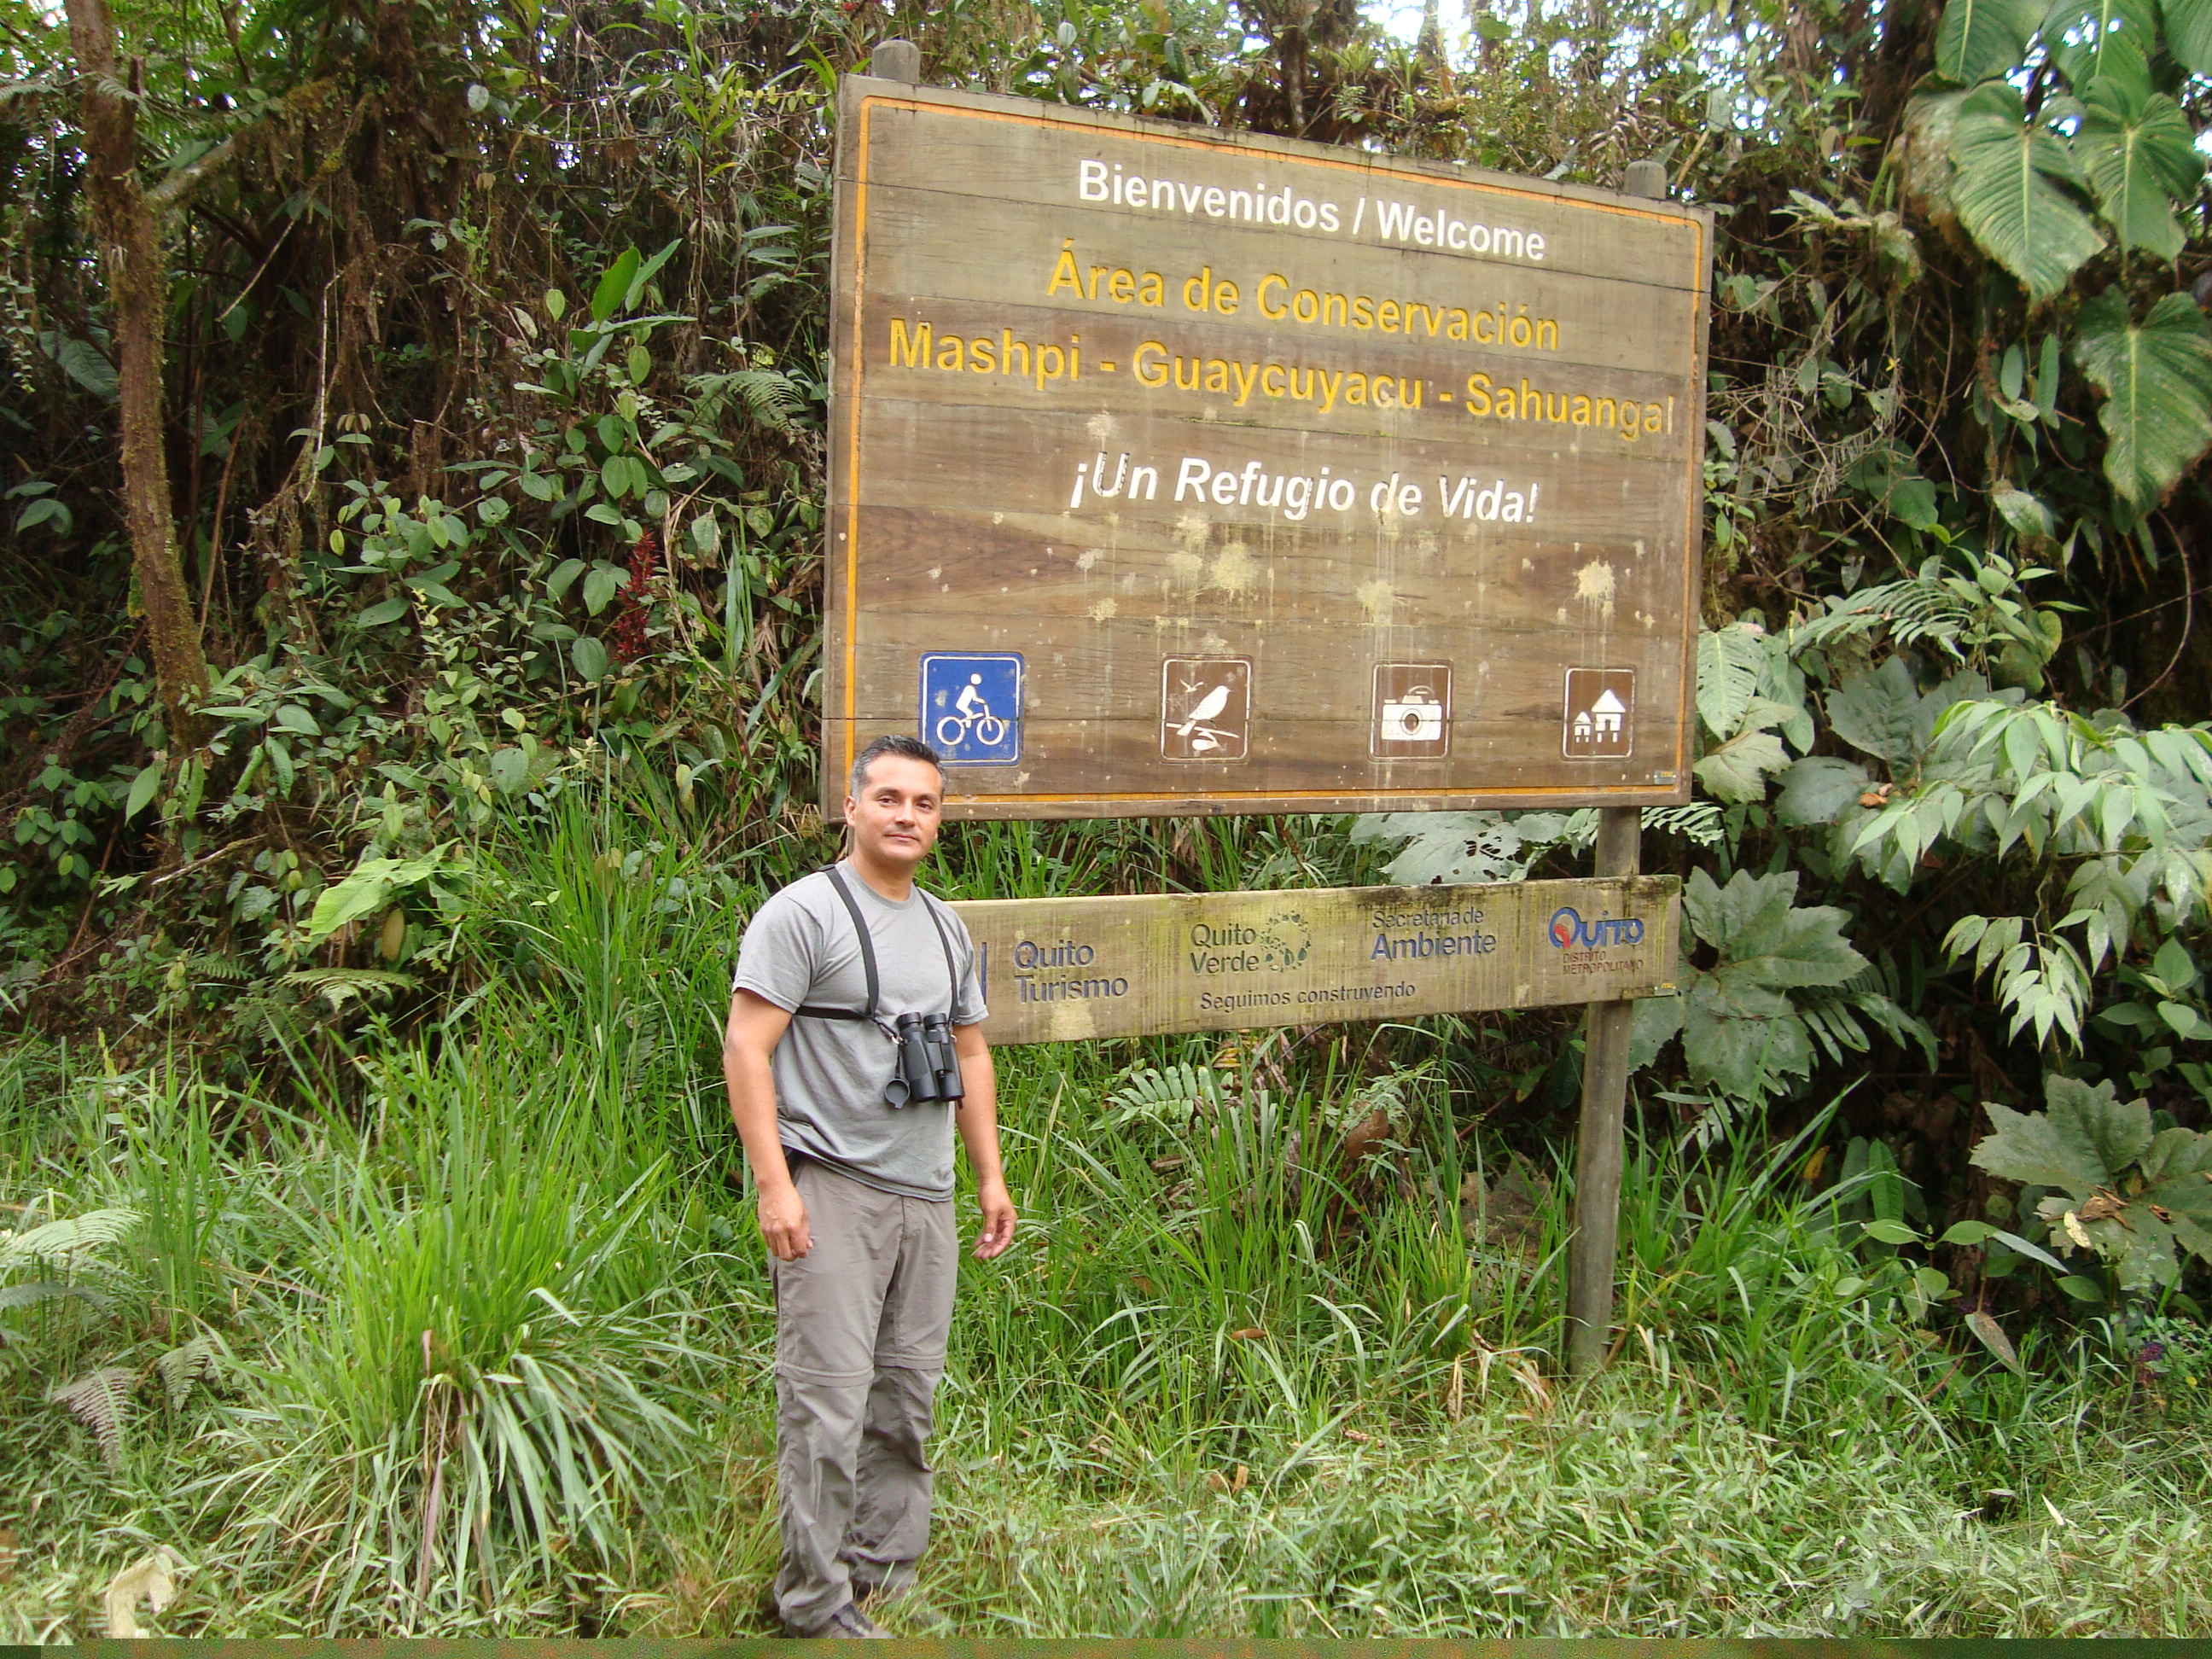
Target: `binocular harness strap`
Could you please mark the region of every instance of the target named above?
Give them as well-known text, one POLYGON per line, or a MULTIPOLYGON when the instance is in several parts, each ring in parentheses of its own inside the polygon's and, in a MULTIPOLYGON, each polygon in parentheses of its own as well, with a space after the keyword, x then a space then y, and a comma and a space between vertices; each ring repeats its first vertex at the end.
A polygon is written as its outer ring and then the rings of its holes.
MULTIPOLYGON (((878 970, 870 929, 838 866, 834 864, 824 869, 854 925, 867 988, 867 1003, 863 1011, 804 1005, 793 1011, 795 1017, 867 1022, 882 1025, 878 1014, 880 992, 878 970)), ((957 1006, 958 975, 947 932, 933 898, 915 889, 938 933, 948 973, 949 992, 948 1014, 957 1006)))

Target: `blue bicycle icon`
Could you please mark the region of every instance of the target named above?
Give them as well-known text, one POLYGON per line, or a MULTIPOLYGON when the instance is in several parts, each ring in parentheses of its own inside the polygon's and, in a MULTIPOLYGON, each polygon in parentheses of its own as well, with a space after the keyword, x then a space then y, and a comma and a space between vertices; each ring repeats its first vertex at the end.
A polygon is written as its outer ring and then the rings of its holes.
POLYGON ((1019 727, 1023 702, 1020 656, 1015 653, 926 653, 921 663, 921 727, 947 762, 960 763, 1007 764, 1018 761, 1020 747, 1019 727))

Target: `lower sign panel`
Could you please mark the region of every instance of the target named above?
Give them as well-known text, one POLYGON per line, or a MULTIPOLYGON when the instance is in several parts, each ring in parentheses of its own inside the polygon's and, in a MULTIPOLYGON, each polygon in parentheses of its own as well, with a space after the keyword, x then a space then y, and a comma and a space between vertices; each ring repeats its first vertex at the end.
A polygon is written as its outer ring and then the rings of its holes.
POLYGON ((990 1013, 983 1029, 991 1042, 1007 1044, 1297 1024, 1622 1000, 1671 991, 1676 956, 1679 879, 1656 876, 1509 884, 969 902, 956 904, 979 949, 990 1013))

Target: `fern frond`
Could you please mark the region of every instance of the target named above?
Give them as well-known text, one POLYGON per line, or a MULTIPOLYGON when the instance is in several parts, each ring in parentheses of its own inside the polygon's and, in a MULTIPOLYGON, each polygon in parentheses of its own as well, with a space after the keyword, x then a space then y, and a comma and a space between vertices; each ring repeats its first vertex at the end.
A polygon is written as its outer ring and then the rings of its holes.
POLYGON ((1832 1060, 1842 1061, 1846 1054, 1868 1052, 1871 1046, 1869 1022, 1899 1048, 1917 1045, 1932 1069, 1936 1062, 1936 1040, 1932 1029, 1895 1001, 1893 994, 1897 975, 1893 963, 1871 962, 1843 984, 1832 988, 1809 988, 1796 993, 1797 1006, 1810 1034, 1832 1060))
POLYGON ((1648 807, 1643 810, 1642 828, 1673 834, 1704 846, 1717 846, 1724 834, 1724 819, 1721 807, 1711 801, 1698 801, 1677 807, 1648 807))
POLYGON ((1925 569, 1918 575, 1859 590, 1847 598, 1831 598, 1827 612, 1797 623, 1788 634, 1788 648, 1793 655, 1846 638, 1863 635, 1886 627, 1896 645, 1932 641, 1954 658, 1964 658, 1959 641, 1974 629, 1978 609, 1937 578, 1932 570, 1925 569))
POLYGON ((741 404, 755 421, 775 432, 788 431, 805 407, 803 393, 788 376, 776 370, 757 368, 694 376, 689 383, 699 404, 699 412, 708 425, 716 422, 732 404, 741 404))
POLYGON ((234 982, 243 982, 252 976, 248 966, 234 958, 219 954, 195 951, 185 954, 183 965, 187 975, 234 982))
POLYGON ((1870 1048, 1870 1040, 1856 1013, 1852 1000, 1832 993, 1826 995, 1808 994, 1800 1000, 1797 1010, 1811 1037, 1832 1061, 1842 1062, 1848 1054, 1863 1054, 1870 1048))
POLYGON ((1108 1094, 1108 1103, 1115 1109, 1107 1121, 1115 1127, 1140 1120, 1180 1127, 1201 1109, 1218 1107, 1224 1097, 1219 1073, 1183 1062, 1164 1069, 1146 1067, 1126 1073, 1124 1081, 1108 1094))
POLYGON ((120 1467, 126 1414, 137 1374, 128 1367, 114 1366, 102 1368, 52 1389, 46 1396, 49 1402, 63 1406, 79 1419, 93 1435, 111 1469, 120 1467))
POLYGON ((134 1231, 143 1218, 139 1212, 125 1206, 89 1212, 78 1217, 58 1219, 15 1235, 0 1232, 0 1269, 25 1260, 64 1264, 78 1252, 94 1249, 118 1242, 134 1231))
POLYGON ((164 1386, 171 1413, 179 1412, 194 1382, 213 1376, 217 1355, 212 1340, 204 1334, 179 1346, 165 1352, 155 1359, 155 1367, 164 1386))
POLYGON ((333 1013, 341 1012, 346 1001, 357 998, 366 1002, 387 997, 399 991, 414 988, 417 981, 409 975, 385 970, 347 969, 314 969, 296 970, 281 976, 280 983, 299 988, 308 994, 328 1002, 333 1013))
MULTIPOLYGON (((34 1279, 0 1286, 0 1310, 30 1305, 43 1301, 68 1297, 82 1299, 95 1306, 105 1305, 106 1298, 85 1285, 54 1279, 34 1279)), ((4 1340, 5 1333, 0 1333, 0 1340, 4 1340)))

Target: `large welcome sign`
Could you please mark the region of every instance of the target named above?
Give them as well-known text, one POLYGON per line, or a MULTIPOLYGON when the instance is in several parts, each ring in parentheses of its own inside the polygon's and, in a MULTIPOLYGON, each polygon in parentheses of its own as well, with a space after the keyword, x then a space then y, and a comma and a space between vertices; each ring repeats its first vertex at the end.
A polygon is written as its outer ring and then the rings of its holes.
POLYGON ((1669 876, 1425 887, 1388 887, 958 902, 956 906, 977 945, 988 1012, 984 1034, 994 1043, 1019 1043, 1218 1029, 1254 1028, 1629 999, 1671 991, 1675 966, 1679 880, 1669 876))
POLYGON ((1687 798, 1710 229, 1704 210, 1546 183, 852 76, 840 102, 831 491, 824 671, 824 805, 836 811, 851 755, 880 732, 918 732, 948 757, 952 816, 1032 817, 1679 801, 1687 798))

